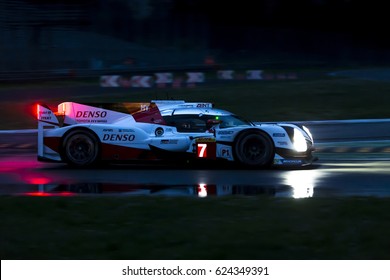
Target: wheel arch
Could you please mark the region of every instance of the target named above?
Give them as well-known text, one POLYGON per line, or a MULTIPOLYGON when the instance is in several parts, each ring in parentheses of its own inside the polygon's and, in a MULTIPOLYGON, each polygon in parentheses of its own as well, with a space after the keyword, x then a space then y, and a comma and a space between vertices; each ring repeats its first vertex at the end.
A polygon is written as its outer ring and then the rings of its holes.
POLYGON ((66 158, 64 154, 64 142, 68 135, 72 133, 73 132, 77 131, 90 133, 96 138, 98 145, 98 151, 99 149, 98 156, 99 161, 101 158, 102 148, 101 141, 99 137, 96 132, 91 129, 87 127, 81 126, 75 126, 77 127, 73 127, 65 132, 62 136, 60 142, 60 148, 59 153, 60 151, 60 156, 62 160, 66 160, 66 158))
POLYGON ((256 134, 261 134, 268 138, 271 144, 272 144, 272 148, 273 158, 275 155, 275 144, 274 140, 268 132, 260 128, 249 128, 241 131, 235 136, 232 143, 233 157, 235 162, 239 162, 238 156, 237 155, 236 146, 237 140, 238 142, 241 136, 242 138, 242 135, 247 134, 253 133, 256 134))
POLYGON ((268 132, 260 128, 250 128, 242 130, 240 132, 236 134, 233 140, 233 143, 235 143, 240 136, 245 133, 251 133, 249 132, 258 133, 262 133, 266 135, 271 141, 273 145, 273 147, 275 147, 275 143, 274 140, 268 132))

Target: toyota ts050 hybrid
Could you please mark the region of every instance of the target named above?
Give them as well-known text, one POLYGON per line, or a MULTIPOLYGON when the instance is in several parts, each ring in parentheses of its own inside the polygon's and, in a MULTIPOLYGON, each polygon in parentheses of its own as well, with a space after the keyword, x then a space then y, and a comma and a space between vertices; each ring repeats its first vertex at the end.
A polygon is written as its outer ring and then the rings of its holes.
POLYGON ((57 112, 53 112, 49 107, 42 104, 37 104, 38 132, 38 160, 42 161, 63 162, 75 167, 86 167, 101 162, 114 162, 140 160, 179 159, 204 159, 215 160, 222 159, 240 164, 247 167, 256 167, 261 168, 282 165, 294 165, 301 166, 310 164, 316 159, 312 154, 314 148, 312 135, 306 127, 287 123, 253 123, 245 120, 227 111, 214 108, 213 103, 189 102, 174 100, 157 100, 146 103, 82 104, 71 102, 59 103, 57 112))

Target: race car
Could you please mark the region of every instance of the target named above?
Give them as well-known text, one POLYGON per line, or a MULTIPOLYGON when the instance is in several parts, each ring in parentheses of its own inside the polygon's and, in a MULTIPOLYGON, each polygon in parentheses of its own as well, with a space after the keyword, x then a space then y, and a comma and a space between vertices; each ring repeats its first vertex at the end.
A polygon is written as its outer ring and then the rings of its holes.
POLYGON ((173 160, 197 161, 201 160, 214 161, 223 160, 254 168, 267 168, 273 166, 293 165, 300 166, 309 165, 318 158, 313 156, 314 146, 313 137, 307 127, 289 123, 253 123, 225 110, 215 108, 213 104, 208 102, 186 102, 182 100, 154 100, 146 103, 127 103, 83 104, 72 102, 59 103, 56 113, 44 104, 37 104, 38 134, 38 161, 63 162, 76 167, 86 167, 106 162, 173 160))

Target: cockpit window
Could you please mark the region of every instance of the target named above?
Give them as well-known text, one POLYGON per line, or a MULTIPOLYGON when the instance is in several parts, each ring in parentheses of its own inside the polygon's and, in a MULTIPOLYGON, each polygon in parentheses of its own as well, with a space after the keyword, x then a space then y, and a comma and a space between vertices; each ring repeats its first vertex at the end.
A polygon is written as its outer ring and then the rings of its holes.
POLYGON ((207 130, 206 125, 206 120, 202 118, 197 115, 178 115, 176 116, 165 116, 164 119, 167 125, 176 127, 177 131, 180 132, 204 132, 207 130))
POLYGON ((216 116, 214 117, 220 121, 220 128, 234 127, 238 126, 247 125, 252 125, 251 123, 235 115, 226 115, 222 116, 216 116))
POLYGON ((178 132, 204 132, 211 128, 214 125, 219 124, 221 128, 233 127, 237 126, 248 125, 252 125, 251 123, 235 115, 223 115, 219 116, 211 115, 206 115, 176 115, 164 116, 164 119, 167 125, 176 127, 178 132))

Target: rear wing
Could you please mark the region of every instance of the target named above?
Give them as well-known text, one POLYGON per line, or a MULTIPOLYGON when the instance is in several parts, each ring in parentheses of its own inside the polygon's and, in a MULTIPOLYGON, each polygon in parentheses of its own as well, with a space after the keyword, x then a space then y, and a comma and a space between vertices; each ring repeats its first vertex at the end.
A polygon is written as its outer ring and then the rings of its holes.
POLYGON ((38 122, 44 124, 49 125, 60 126, 60 120, 57 116, 47 105, 41 104, 37 104, 36 110, 37 110, 36 114, 38 122))

